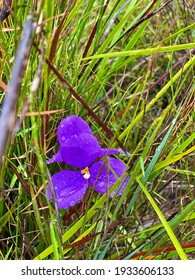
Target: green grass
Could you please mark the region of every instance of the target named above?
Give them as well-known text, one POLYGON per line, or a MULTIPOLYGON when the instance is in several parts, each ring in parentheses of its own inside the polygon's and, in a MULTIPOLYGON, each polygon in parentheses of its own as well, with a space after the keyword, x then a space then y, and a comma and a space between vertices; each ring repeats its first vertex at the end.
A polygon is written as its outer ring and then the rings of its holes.
MULTIPOLYGON (((108 259, 154 259, 158 260, 179 259, 195 259, 194 211, 195 175, 194 167, 195 135, 194 131, 195 113, 194 109, 195 85, 194 81, 195 49, 194 15, 191 1, 153 1, 84 1, 55 1, 37 1, 37 6, 20 0, 13 3, 12 12, 0 25, 0 107, 2 113, 5 107, 3 101, 10 83, 19 83, 14 100, 14 110, 15 122, 8 131, 5 148, 3 141, 0 145, 5 153, 0 168, 0 259, 108 259), (45 189, 48 181, 54 173, 65 168, 64 164, 46 164, 46 160, 52 156, 58 149, 56 130, 60 120, 72 114, 82 117, 90 126, 102 147, 120 147, 127 152, 116 156, 127 165, 130 181, 121 197, 108 198, 108 194, 101 195, 89 188, 86 195, 80 203, 69 209, 58 210, 54 204, 49 202, 45 194, 45 189), (19 79, 13 80, 14 65, 18 55, 17 50, 20 44, 25 23, 30 13, 36 26, 31 39, 26 69, 18 74, 19 79)), ((120 183, 121 177, 109 191, 109 194, 120 183)), ((0 118, 1 123, 3 112, 0 118)))

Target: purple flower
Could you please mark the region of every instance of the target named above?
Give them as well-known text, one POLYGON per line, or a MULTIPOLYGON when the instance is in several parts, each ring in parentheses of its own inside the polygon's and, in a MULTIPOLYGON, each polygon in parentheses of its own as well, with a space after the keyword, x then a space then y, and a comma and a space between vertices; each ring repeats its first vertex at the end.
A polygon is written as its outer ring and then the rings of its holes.
MULTIPOLYGON (((52 158, 47 161, 48 164, 55 162, 63 162, 71 166, 80 169, 77 171, 67 170, 63 170, 53 175, 52 180, 54 187, 55 195, 59 208, 68 208, 75 205, 79 201, 81 200, 85 193, 88 186, 89 185, 103 195, 122 175, 127 169, 124 163, 117 159, 110 157, 104 157, 118 153, 118 149, 112 149, 110 150, 101 148, 97 140, 94 136, 88 124, 81 118, 74 115, 71 115, 60 122, 57 132, 58 141, 60 145, 60 149, 52 158)), ((119 185, 118 189, 113 191, 112 196, 116 193, 118 196, 122 194, 130 177, 125 176, 119 185)), ((47 192, 49 200, 52 201, 52 197, 50 187, 47 185, 47 192)))

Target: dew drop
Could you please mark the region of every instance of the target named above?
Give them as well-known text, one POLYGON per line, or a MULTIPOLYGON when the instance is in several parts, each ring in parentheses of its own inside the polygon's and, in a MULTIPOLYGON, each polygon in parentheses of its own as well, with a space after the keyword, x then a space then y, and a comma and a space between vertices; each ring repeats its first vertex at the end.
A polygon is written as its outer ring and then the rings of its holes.
POLYGON ((106 184, 102 181, 103 182, 99 182, 98 185, 99 188, 103 188, 105 185, 106 184))
POLYGON ((58 198, 57 200, 59 203, 62 202, 62 198, 58 198))
POLYGON ((63 135, 61 139, 62 139, 63 142, 65 139, 65 137, 63 135))
POLYGON ((61 128, 65 127, 64 126, 64 124, 61 124, 61 128))
POLYGON ((75 191, 74 189, 73 191, 69 191, 69 195, 73 194, 75 191))
POLYGON ((69 203, 70 206, 73 206, 75 203, 75 201, 71 200, 69 203))

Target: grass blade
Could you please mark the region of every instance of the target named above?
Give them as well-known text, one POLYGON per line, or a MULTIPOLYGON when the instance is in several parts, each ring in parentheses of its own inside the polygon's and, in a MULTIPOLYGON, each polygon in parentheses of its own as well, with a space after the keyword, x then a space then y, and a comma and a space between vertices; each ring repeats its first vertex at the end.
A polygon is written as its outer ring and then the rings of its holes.
POLYGON ((140 187, 145 194, 147 198, 150 202, 153 208, 157 214, 162 223, 170 238, 177 251, 178 254, 182 260, 188 260, 188 259, 181 246, 179 242, 171 228, 169 224, 166 220, 164 216, 157 205, 154 200, 150 194, 147 190, 146 188, 140 180, 141 179, 137 178, 136 179, 140 187))

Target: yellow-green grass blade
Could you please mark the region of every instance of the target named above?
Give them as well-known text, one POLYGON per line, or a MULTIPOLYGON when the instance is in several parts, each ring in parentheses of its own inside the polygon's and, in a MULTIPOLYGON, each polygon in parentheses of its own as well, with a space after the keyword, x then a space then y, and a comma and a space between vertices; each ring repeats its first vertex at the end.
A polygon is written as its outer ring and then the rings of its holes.
POLYGON ((177 155, 172 156, 157 164, 156 165, 153 172, 155 172, 160 169, 170 165, 175 162, 179 161, 180 160, 187 155, 188 155, 195 151, 195 146, 194 146, 190 148, 186 151, 177 155))
POLYGON ((136 50, 132 50, 119 52, 110 52, 102 54, 98 54, 81 59, 83 60, 90 60, 102 58, 121 57, 135 56, 139 56, 150 55, 158 53, 163 53, 177 51, 195 48, 195 43, 190 43, 186 44, 181 44, 172 46, 168 46, 152 48, 136 50))
POLYGON ((119 137, 118 137, 120 141, 122 140, 140 120, 143 116, 159 99, 160 98, 165 94, 169 87, 171 87, 174 82, 191 66, 195 63, 195 56, 194 56, 185 64, 183 68, 178 71, 173 77, 158 93, 149 103, 145 108, 145 109, 140 112, 137 116, 127 127, 119 137))
POLYGON ((170 238, 179 256, 182 260, 188 260, 188 259, 179 242, 177 238, 174 233, 169 224, 162 213, 154 200, 144 185, 138 177, 136 179, 140 187, 145 194, 147 198, 151 204, 153 208, 157 214, 162 223, 170 238))

